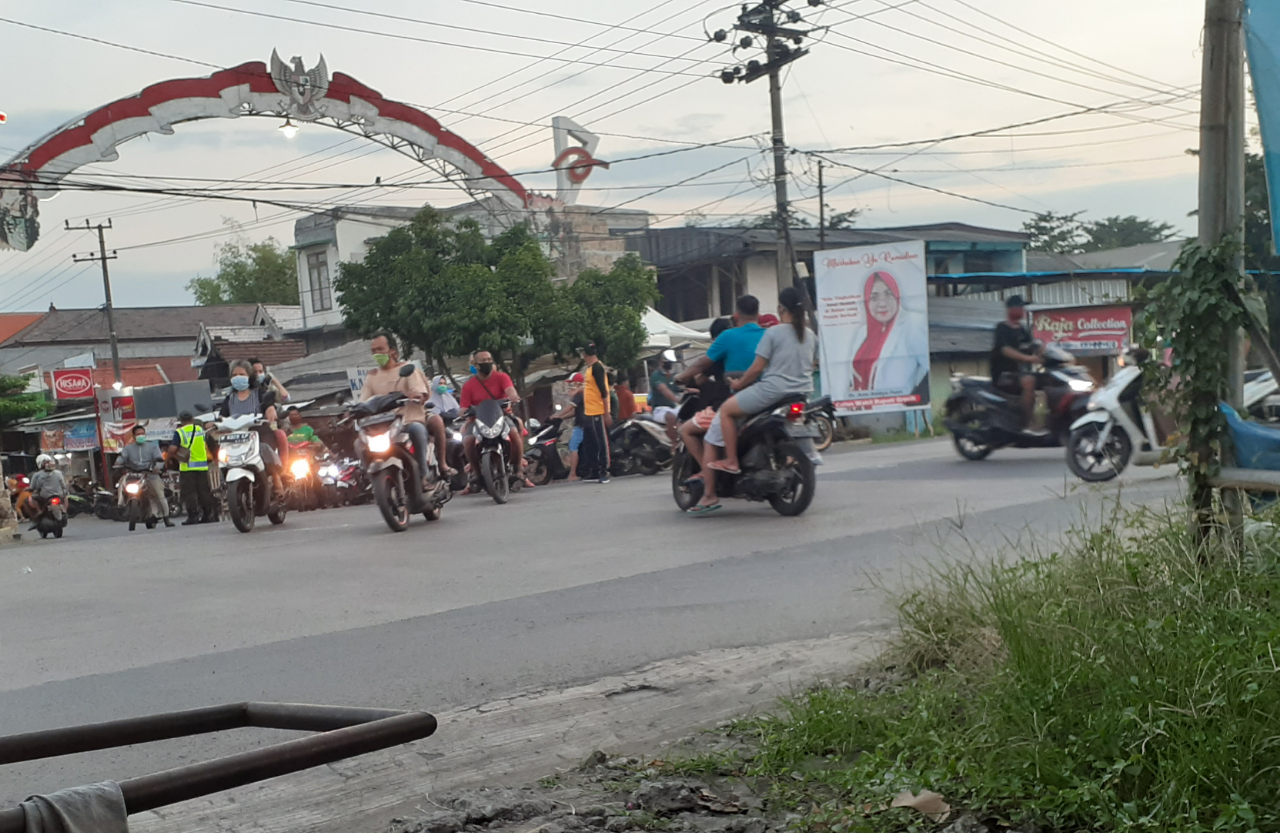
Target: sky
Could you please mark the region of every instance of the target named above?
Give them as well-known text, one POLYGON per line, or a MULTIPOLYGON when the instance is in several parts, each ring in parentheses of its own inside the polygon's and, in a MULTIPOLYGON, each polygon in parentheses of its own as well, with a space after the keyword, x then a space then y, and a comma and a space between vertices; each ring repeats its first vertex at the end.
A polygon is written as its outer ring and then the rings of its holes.
MULTIPOLYGON (((0 0, 0 71, 9 82, 0 94, 0 155, 6 160, 59 125, 162 80, 209 75, 211 68, 297 55, 311 68, 323 54, 330 72, 344 72, 392 99, 418 105, 514 173, 527 188, 553 193, 551 118, 564 114, 602 135, 597 157, 607 161, 677 150, 596 170, 584 186, 580 204, 648 209, 658 225, 733 224, 771 209, 768 82, 724 85, 718 72, 760 54, 709 41, 706 34, 733 25, 739 4, 715 0, 167 0, 0 0)), ((819 27, 784 77, 784 112, 795 210, 816 220, 818 161, 823 159, 828 204, 836 211, 860 209, 859 226, 871 228, 950 221, 1017 230, 1034 212, 1085 212, 1084 219, 1133 214, 1194 232, 1197 130, 1202 0, 1074 0, 1064 4, 1015 0, 836 0, 814 7, 792 0, 805 25, 819 27), (1001 128, 1088 110, 1025 127, 1001 128)), ((216 248, 237 236, 291 243, 298 212, 253 202, 67 191, 40 203, 42 239, 30 252, 0 251, 0 312, 91 306, 102 303, 101 272, 70 257, 97 249, 92 234, 64 230, 64 223, 112 221, 108 244, 116 305, 192 304, 187 281, 215 271, 216 248)), ((287 140, 273 118, 243 118, 178 124, 173 135, 148 135, 120 146, 118 160, 82 169, 77 176, 150 187, 169 177, 343 185, 341 189, 271 190, 270 197, 295 204, 451 205, 468 199, 452 186, 397 188, 390 183, 434 177, 410 158, 335 129, 310 124, 287 140)))

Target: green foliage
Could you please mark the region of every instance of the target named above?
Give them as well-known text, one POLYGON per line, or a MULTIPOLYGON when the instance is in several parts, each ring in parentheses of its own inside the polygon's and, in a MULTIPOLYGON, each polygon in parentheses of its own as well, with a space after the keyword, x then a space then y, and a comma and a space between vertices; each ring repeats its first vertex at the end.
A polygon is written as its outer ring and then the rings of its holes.
POLYGON ((1197 507, 1206 507, 1209 493, 1208 480, 1221 464, 1221 453, 1228 441, 1227 424, 1218 404, 1229 397, 1228 352, 1225 348, 1238 329, 1248 325, 1248 311, 1239 302, 1237 260, 1240 253, 1240 240, 1231 237, 1210 250, 1189 242, 1174 265, 1179 274, 1143 293, 1146 304, 1135 321, 1135 333, 1140 343, 1158 355, 1166 348, 1172 348, 1172 367, 1153 362, 1148 368, 1153 390, 1161 391, 1167 405, 1187 428, 1187 444, 1180 454, 1189 476, 1197 507))
POLYGON ((32 377, 31 375, 19 376, 8 376, 0 375, 0 430, 16 422, 45 413, 49 406, 46 396, 42 393, 26 393, 25 390, 32 377))
POLYGON ((1059 553, 1029 552, 1013 563, 942 565, 899 601, 902 635, 898 651, 912 674, 873 692, 860 686, 821 688, 785 702, 782 714, 740 722, 735 732, 753 737, 757 749, 744 760, 725 759, 725 768, 772 779, 778 799, 803 811, 802 830, 847 832, 939 829, 910 810, 883 809, 901 789, 937 791, 957 810, 1000 821, 1001 828, 1031 823, 1043 830, 1184 833, 1280 831, 1274 774, 1280 763, 1280 683, 1276 655, 1280 634, 1280 549, 1275 538, 1213 555, 1213 568, 1205 567, 1178 516, 1142 514, 1107 518, 1097 531, 1080 533, 1059 553))
MULTIPOLYGON (((188 283, 186 288, 193 293, 198 304, 203 306, 227 304, 255 303, 289 305, 298 305, 299 297, 295 255, 272 238, 256 243, 250 243, 242 235, 216 248, 218 267, 217 275, 211 277, 197 276, 188 283)), ((229 227, 238 228, 234 223, 228 222, 229 227)))
POLYGON ((1023 230, 1031 236, 1030 249, 1066 254, 1097 251, 1171 240, 1177 230, 1170 224, 1143 219, 1133 215, 1108 217, 1095 221, 1083 221, 1079 219, 1084 212, 1065 214, 1046 212, 1024 223, 1023 230))
POLYGON ((1258 273, 1257 281, 1266 303, 1266 315, 1260 315, 1261 320, 1267 323, 1272 347, 1280 351, 1280 275, 1272 274, 1280 271, 1280 258, 1273 254, 1271 214, 1264 159, 1259 154, 1246 154, 1246 180, 1245 237, 1244 256, 1246 269, 1258 273))
POLYGON ((340 297, 347 326, 365 335, 382 328, 395 333, 407 346, 421 350, 434 360, 465 355, 479 348, 491 350, 500 361, 508 361, 518 384, 528 361, 546 353, 569 355, 574 348, 594 339, 605 349, 602 359, 621 368, 633 364, 646 336, 640 322, 645 306, 657 299, 656 281, 634 254, 618 262, 608 274, 587 269, 571 287, 553 283, 554 267, 525 225, 507 231, 488 244, 476 223, 468 219, 453 225, 434 209, 424 208, 410 224, 374 241, 362 262, 342 264, 335 287, 340 297))

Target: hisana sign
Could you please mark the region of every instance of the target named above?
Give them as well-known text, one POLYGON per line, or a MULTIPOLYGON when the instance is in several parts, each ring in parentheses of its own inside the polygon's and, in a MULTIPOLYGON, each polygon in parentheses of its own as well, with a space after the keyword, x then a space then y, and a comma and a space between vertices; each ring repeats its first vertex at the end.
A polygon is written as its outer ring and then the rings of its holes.
POLYGON ((1048 344, 1055 344, 1072 353, 1080 355, 1119 355, 1123 352, 1130 339, 1132 315, 1130 308, 1122 306, 1107 307, 1091 307, 1040 311, 1033 314, 1033 337, 1048 344))

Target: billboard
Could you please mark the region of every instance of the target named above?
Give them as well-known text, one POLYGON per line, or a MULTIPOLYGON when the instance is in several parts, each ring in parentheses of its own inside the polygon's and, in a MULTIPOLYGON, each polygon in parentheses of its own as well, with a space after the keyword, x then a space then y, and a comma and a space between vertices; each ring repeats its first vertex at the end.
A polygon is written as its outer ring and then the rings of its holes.
POLYGON ((81 368, 77 369, 62 369, 52 371, 52 384, 55 400, 88 398, 94 396, 94 382, 91 368, 81 368))
POLYGON ((1131 308, 1124 306, 1109 306, 1046 310, 1034 312, 1032 316, 1033 337, 1048 345, 1055 344, 1077 356, 1097 356, 1122 355, 1130 341, 1132 322, 1131 308))
POLYGON ((827 251, 815 253, 815 275, 823 392, 832 398, 839 413, 886 412, 928 407, 930 403, 929 382, 929 345, 925 245, 921 240, 827 251))

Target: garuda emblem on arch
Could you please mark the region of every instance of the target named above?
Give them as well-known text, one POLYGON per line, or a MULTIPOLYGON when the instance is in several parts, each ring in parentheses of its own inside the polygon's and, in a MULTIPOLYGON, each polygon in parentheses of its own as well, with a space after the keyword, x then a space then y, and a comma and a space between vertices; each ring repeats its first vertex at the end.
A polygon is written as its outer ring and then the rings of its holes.
POLYGON ((277 51, 273 50, 270 73, 277 89, 288 98, 282 105, 287 114, 301 120, 312 120, 324 115, 324 108, 320 104, 327 93, 330 81, 325 60, 322 54, 317 65, 309 70, 305 69, 301 56, 292 57, 292 66, 287 65, 279 56, 277 51))

